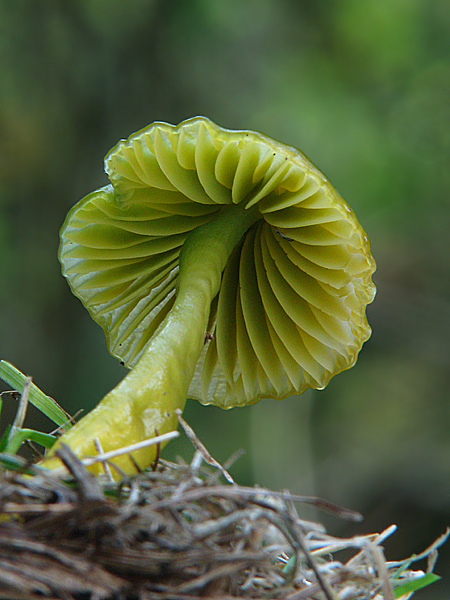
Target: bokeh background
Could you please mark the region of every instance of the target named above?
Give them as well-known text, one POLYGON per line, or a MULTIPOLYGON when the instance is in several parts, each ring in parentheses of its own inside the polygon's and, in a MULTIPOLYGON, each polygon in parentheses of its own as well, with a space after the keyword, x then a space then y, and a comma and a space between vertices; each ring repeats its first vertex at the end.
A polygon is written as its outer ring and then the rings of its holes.
MULTIPOLYGON (((319 515, 331 532, 349 535, 383 529, 395 522, 400 530, 384 545, 389 558, 402 558, 423 549, 450 525, 450 174, 450 4, 435 0, 43 0, 1 0, 0 15, 0 357, 12 362, 70 411, 91 407, 123 376, 124 370, 107 352, 102 332, 63 281, 57 260, 58 232, 68 210, 81 196, 106 183, 101 159, 116 142, 157 119, 175 123, 201 113, 228 128, 255 129, 303 150, 331 180, 353 208, 370 237, 377 264, 377 298, 368 311, 373 333, 356 366, 332 380, 327 389, 280 402, 264 401, 252 407, 225 412, 189 402, 185 416, 215 457, 224 462, 239 447, 247 451, 231 470, 238 481, 322 496, 364 513, 365 522, 355 525, 319 515)), ((417 596, 423 600, 448 597, 450 586, 449 547, 442 550, 437 570, 445 579, 417 596)), ((174 443, 166 455, 189 454, 191 450, 184 441, 174 443)))

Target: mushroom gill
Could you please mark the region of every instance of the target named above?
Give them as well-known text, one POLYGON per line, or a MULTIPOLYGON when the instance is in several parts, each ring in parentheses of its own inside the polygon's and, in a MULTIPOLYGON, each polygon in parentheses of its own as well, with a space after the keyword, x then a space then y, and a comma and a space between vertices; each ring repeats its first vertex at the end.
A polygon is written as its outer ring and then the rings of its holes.
POLYGON ((214 220, 234 204, 257 215, 228 258, 219 289, 212 301, 205 341, 188 390, 189 397, 225 408, 253 403, 262 398, 284 398, 310 388, 324 388, 333 375, 354 365, 362 345, 371 334, 365 312, 376 291, 371 279, 375 266, 366 235, 348 206, 322 174, 299 151, 254 132, 225 130, 201 116, 174 126, 157 122, 119 143, 106 157, 106 171, 112 184, 89 195, 71 210, 61 233, 60 261, 72 289, 104 330, 110 352, 132 369, 173 308, 177 292, 180 250, 192 231, 214 220))

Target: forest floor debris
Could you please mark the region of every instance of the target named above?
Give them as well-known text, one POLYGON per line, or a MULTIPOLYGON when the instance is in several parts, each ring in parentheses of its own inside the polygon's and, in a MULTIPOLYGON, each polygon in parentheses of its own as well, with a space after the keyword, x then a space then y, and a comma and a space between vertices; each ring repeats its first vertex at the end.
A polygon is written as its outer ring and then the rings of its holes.
POLYGON ((382 533, 342 539, 328 534, 320 524, 299 519, 295 504, 311 504, 343 518, 358 519, 359 515, 318 498, 305 497, 237 485, 224 467, 215 462, 190 428, 180 417, 180 422, 194 446, 194 455, 190 464, 168 462, 160 459, 151 470, 114 482, 110 476, 93 477, 79 460, 64 445, 58 453, 68 472, 57 476, 19 457, 1 456, 0 491, 0 598, 11 600, 71 599, 176 600, 219 598, 225 600, 244 598, 299 600, 391 600, 410 597, 417 581, 431 577, 438 546, 444 543, 447 533, 419 556, 404 561, 386 562, 381 544, 395 531, 394 525, 382 533), (427 562, 426 573, 409 569, 419 559, 427 562))

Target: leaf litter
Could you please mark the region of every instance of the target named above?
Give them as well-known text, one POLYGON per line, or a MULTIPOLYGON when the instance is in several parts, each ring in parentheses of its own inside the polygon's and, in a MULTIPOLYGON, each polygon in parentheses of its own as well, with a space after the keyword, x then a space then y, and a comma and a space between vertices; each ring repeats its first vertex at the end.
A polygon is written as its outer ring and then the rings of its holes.
POLYGON ((191 463, 158 460, 152 469, 114 481, 108 468, 108 456, 100 454, 96 459, 105 465, 105 476, 93 477, 67 447, 61 447, 57 454, 66 469, 52 473, 18 456, 0 455, 0 590, 0 598, 11 600, 40 600, 44 598, 67 600, 165 600, 257 598, 267 600, 387 600, 411 598, 413 591, 437 578, 432 572, 438 548, 448 538, 448 532, 418 556, 401 561, 386 562, 381 544, 397 529, 393 526, 378 534, 339 538, 329 535, 321 524, 300 519, 295 505, 312 505, 345 519, 360 520, 360 515, 322 499, 236 484, 225 466, 215 461, 187 423, 179 416, 180 424, 195 448, 191 463), (409 569, 419 559, 427 561, 426 572, 409 569))

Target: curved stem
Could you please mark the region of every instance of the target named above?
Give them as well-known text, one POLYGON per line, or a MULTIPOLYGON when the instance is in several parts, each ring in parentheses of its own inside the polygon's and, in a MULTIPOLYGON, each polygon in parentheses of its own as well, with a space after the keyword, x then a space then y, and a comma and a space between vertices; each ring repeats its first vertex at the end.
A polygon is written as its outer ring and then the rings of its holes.
MULTIPOLYGON (((258 213, 253 209, 247 210, 240 204, 221 209, 212 221, 194 230, 187 239, 180 253, 177 297, 158 334, 153 337, 137 364, 123 380, 105 396, 96 408, 83 418, 57 442, 54 448, 61 443, 67 444, 77 456, 82 457, 96 455, 94 438, 98 438, 105 452, 120 448, 175 429, 178 423, 175 410, 184 408, 188 389, 203 345, 208 322, 211 302, 219 290, 222 273, 232 251, 247 230, 257 219, 258 213)), ((141 468, 147 467, 155 458, 156 448, 151 447, 134 452, 133 458, 141 468)), ((135 472, 135 466, 127 455, 113 460, 126 473, 135 472)), ((60 467, 59 461, 51 457, 44 460, 43 465, 50 468, 60 467)), ((97 471, 101 468, 97 465, 91 469, 97 471)))

